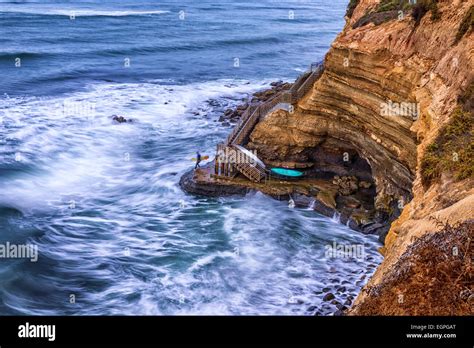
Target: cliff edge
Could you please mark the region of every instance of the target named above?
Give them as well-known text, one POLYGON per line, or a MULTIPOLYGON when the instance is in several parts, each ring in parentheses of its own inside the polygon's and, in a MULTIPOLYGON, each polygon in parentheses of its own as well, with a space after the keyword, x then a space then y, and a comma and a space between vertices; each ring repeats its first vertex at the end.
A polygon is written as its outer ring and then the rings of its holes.
POLYGON ((323 75, 292 112, 280 110, 270 114, 256 126, 250 137, 248 148, 257 151, 260 158, 270 163, 300 166, 310 163, 323 173, 344 175, 355 170, 362 176, 370 176, 376 187, 375 208, 379 219, 393 221, 381 251, 385 258, 348 313, 358 315, 425 315, 472 314, 474 297, 471 264, 474 227, 474 155, 473 131, 474 0, 418 0, 415 4, 407 0, 350 0, 345 27, 335 40, 325 59, 323 75))

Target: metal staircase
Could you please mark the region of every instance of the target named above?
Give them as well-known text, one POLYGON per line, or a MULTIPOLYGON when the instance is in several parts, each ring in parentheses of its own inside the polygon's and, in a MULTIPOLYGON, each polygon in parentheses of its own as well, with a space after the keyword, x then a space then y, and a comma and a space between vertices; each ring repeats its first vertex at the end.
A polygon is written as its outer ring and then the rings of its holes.
POLYGON ((232 176, 239 172, 245 176, 251 181, 258 182, 268 177, 268 171, 265 167, 264 163, 255 155, 246 150, 242 145, 246 144, 251 133, 258 122, 274 111, 282 109, 290 111, 293 107, 311 88, 316 80, 322 75, 323 69, 323 65, 312 64, 310 70, 301 75, 295 82, 289 90, 281 93, 270 100, 257 106, 250 106, 244 113, 241 118, 227 138, 225 142, 218 144, 217 150, 218 154, 215 161, 215 175, 232 176), (233 154, 237 160, 233 163, 221 159, 222 152, 233 154))

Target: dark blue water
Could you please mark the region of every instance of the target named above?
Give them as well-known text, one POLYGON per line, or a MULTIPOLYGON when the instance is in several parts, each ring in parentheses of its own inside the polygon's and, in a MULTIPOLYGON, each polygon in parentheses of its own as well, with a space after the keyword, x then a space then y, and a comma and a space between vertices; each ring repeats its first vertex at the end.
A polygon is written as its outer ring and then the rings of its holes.
POLYGON ((79 90, 93 83, 145 82, 160 79, 181 83, 215 80, 225 78, 253 79, 268 78, 295 78, 300 69, 304 69, 313 61, 321 60, 331 42, 343 24, 345 0, 327 1, 190 1, 108 1, 43 1, 0 4, 0 62, 3 76, 0 86, 0 92, 11 95, 47 95, 79 90), (21 58, 22 68, 15 68, 15 58, 21 58), (235 58, 239 59, 240 67, 234 67, 235 58), (124 67, 125 59, 129 59, 130 67, 124 67))
POLYGON ((42 1, 0 2, 0 243, 30 244, 39 247, 39 261, 0 258, 0 314, 313 314, 312 304, 326 314, 335 308, 323 303, 318 289, 348 282, 348 296, 360 290, 364 275, 373 272, 366 264, 379 261, 376 242, 310 210, 290 209, 287 202, 277 202, 259 193, 240 198, 205 199, 186 195, 178 188, 179 177, 192 166, 191 158, 197 148, 212 156, 216 144, 230 131, 216 121, 222 112, 276 79, 293 79, 312 62, 321 60, 342 25, 346 1, 266 1, 42 1), (333 243, 364 244, 367 257, 355 259, 326 258, 324 247, 333 243), (110 118, 115 113, 133 119, 132 123, 115 125, 110 118))

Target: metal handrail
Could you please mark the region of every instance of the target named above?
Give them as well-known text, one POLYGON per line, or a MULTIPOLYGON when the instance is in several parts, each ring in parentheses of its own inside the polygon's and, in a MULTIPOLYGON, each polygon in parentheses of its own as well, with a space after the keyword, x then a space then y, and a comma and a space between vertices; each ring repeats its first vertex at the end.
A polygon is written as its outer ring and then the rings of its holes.
POLYGON ((229 144, 241 144, 249 134, 247 134, 250 130, 255 125, 257 120, 276 110, 275 108, 280 104, 281 108, 283 108, 284 104, 291 104, 295 103, 305 95, 313 84, 321 75, 323 70, 323 66, 315 63, 310 65, 310 70, 301 75, 295 82, 289 90, 282 93, 268 101, 257 106, 250 106, 244 113, 241 118, 227 138, 226 143, 229 144))
MULTIPOLYGON (((242 115, 239 121, 229 135, 224 143, 219 143, 217 148, 218 152, 227 148, 231 148, 241 153, 246 158, 246 154, 236 147, 231 145, 239 145, 243 144, 259 120, 274 111, 280 109, 285 109, 298 102, 311 88, 316 80, 320 78, 324 69, 323 63, 312 63, 309 70, 298 77, 289 90, 279 94, 270 100, 256 106, 250 105, 242 115)), ((262 178, 268 178, 270 172, 263 166, 257 162, 253 165, 244 161, 244 163, 237 163, 232 166, 252 180, 261 181, 262 178)))

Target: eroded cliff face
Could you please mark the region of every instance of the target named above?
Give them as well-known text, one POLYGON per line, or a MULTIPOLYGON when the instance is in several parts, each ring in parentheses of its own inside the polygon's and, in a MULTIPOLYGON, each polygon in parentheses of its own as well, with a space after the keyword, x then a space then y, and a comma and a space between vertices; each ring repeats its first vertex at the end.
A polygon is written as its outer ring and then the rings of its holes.
MULTIPOLYGON (((258 124, 251 135, 248 147, 256 150, 264 160, 275 164, 282 163, 296 167, 313 166, 329 175, 357 172, 361 175, 372 176, 376 186, 376 212, 386 218, 399 218, 393 223, 382 250, 386 258, 366 287, 373 288, 393 274, 395 265, 401 256, 416 239, 444 228, 432 218, 453 224, 465 221, 474 216, 474 190, 472 170, 461 177, 447 167, 436 180, 424 183, 420 164, 429 148, 437 147, 436 141, 452 119, 457 108, 467 113, 467 133, 472 151, 472 86, 474 66, 474 36, 470 21, 467 29, 460 38, 460 27, 466 24, 466 17, 474 4, 473 0, 435 1, 436 8, 419 17, 419 24, 409 10, 384 12, 384 20, 370 22, 370 14, 379 19, 380 0, 361 0, 351 2, 356 5, 342 32, 338 35, 325 59, 325 71, 309 93, 298 104, 294 112, 276 111, 258 124), (367 167, 357 165, 362 159, 367 162, 367 167), (368 24, 360 26, 362 17, 368 24)), ((361 309, 370 304, 374 297, 364 290, 351 310, 352 314, 368 313, 361 309)), ((465 230, 471 239, 473 232, 471 223, 465 230)), ((380 308, 380 314, 400 313, 380 308)), ((460 161, 454 152, 452 161, 460 161)))

